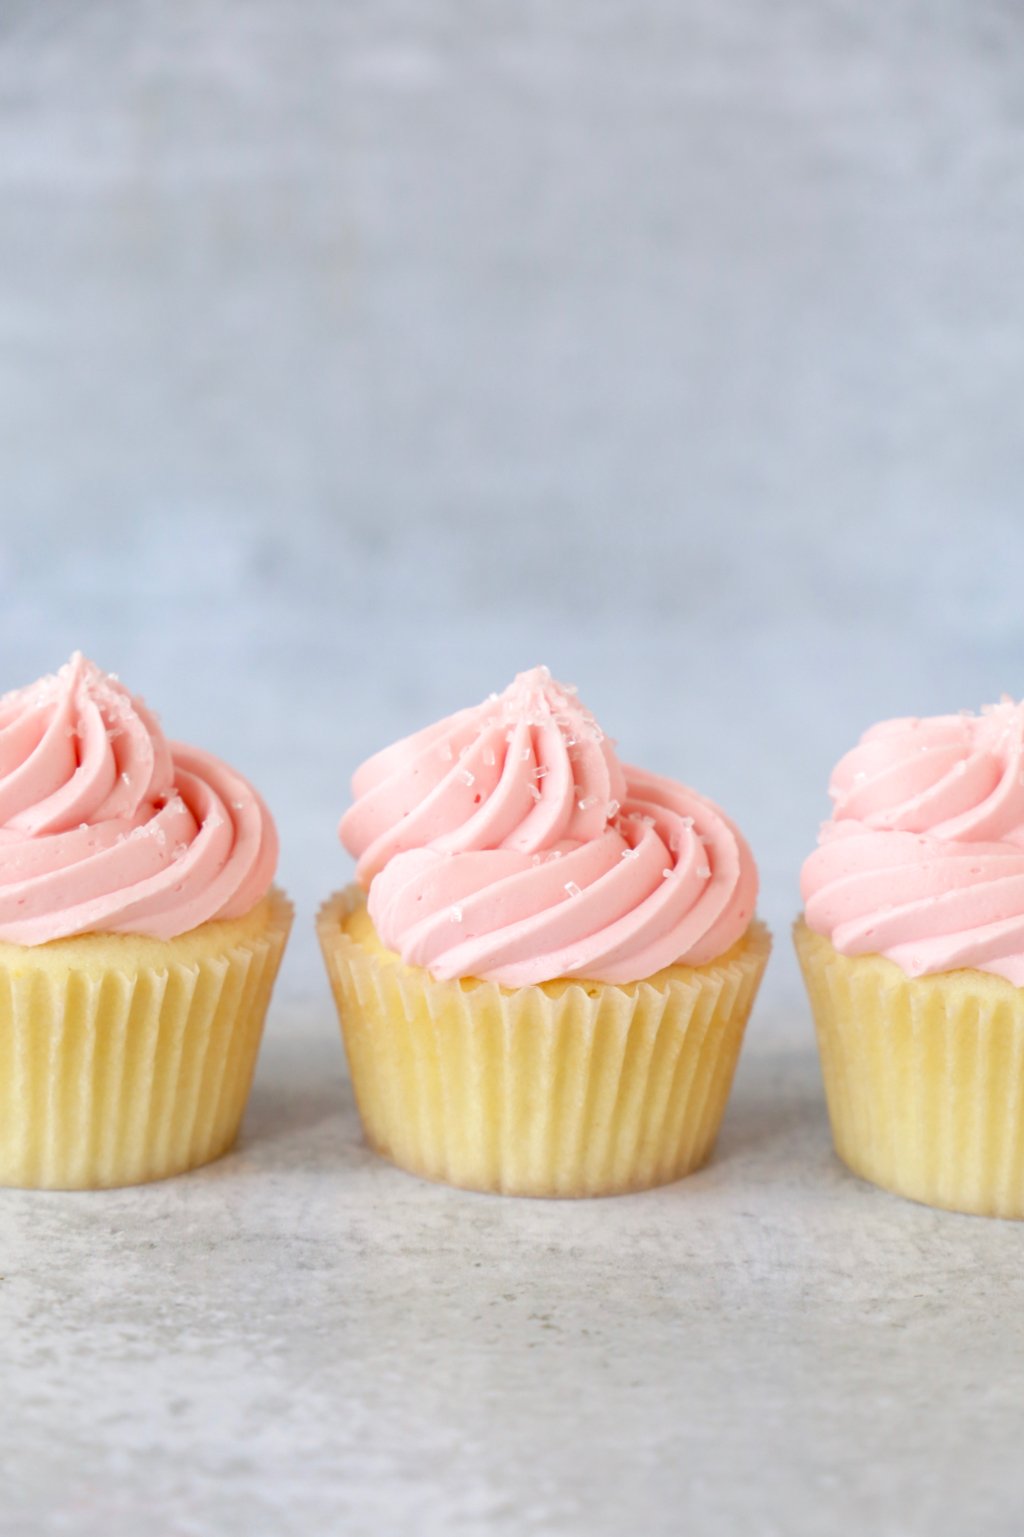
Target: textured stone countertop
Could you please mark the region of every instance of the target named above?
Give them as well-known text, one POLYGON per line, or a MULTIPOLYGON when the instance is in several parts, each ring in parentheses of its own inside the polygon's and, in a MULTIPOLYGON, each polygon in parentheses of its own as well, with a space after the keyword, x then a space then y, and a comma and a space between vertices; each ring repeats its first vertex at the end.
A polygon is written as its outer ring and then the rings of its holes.
POLYGON ((1018 1451, 1024 1374, 1024 1232, 1016 1225, 932 1212, 859 1184, 833 1158, 806 1021, 754 1023, 716 1158, 706 1170, 672 1187, 633 1197, 567 1203, 485 1198, 423 1183, 387 1166, 362 1147, 329 1009, 277 1007, 240 1148, 209 1170, 144 1189, 89 1195, 1 1193, 4 1469, 3 1531, 189 1537, 307 1533, 506 1534, 732 1533, 948 1537, 1018 1532, 1024 1487, 1018 1451))

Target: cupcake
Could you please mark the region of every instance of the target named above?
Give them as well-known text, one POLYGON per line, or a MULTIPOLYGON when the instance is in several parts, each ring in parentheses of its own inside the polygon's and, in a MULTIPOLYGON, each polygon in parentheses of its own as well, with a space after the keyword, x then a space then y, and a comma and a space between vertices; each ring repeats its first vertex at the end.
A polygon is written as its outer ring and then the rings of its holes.
POLYGON ((815 1019, 832 1129, 839 1156, 861 1177, 917 1201, 958 1211, 1018 1218, 1024 1216, 1024 707, 1006 699, 981 713, 890 721, 872 728, 835 768, 829 789, 835 808, 802 872, 803 917, 795 927, 795 940, 815 1019))
POLYGON ((275 827, 259 795, 245 779, 206 752, 167 741, 154 715, 116 680, 77 654, 58 673, 0 698, 0 1184, 41 1188, 95 1188, 139 1183, 179 1173, 217 1158, 232 1146, 245 1107, 269 998, 291 922, 291 906, 271 884, 278 856, 275 827))
POLYGON ((359 768, 353 779, 354 803, 341 820, 340 840, 357 859, 357 883, 328 900, 318 919, 319 935, 339 1013, 356 1097, 367 1140, 378 1152, 412 1173, 472 1189, 534 1196, 585 1196, 639 1190, 672 1181, 700 1167, 712 1152, 750 1011, 770 949, 769 933, 754 917, 758 874, 745 840, 718 807, 679 783, 620 763, 612 744, 574 695, 542 668, 519 675, 509 688, 382 751, 359 768))

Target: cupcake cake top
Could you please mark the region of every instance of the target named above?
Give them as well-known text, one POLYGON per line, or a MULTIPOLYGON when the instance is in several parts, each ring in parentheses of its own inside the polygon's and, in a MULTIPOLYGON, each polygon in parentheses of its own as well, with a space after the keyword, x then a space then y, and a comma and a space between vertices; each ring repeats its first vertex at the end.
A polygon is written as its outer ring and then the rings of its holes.
POLYGON ((620 763, 612 743, 570 688, 554 681, 545 667, 520 674, 506 690, 388 747, 364 763, 353 776, 354 803, 340 823, 341 842, 358 859, 357 878, 368 891, 368 910, 383 944, 442 979, 480 977, 515 987, 566 976, 621 983, 639 981, 676 962, 701 965, 723 954, 741 937, 753 917, 758 877, 749 847, 733 824, 715 805, 679 783, 620 763))
POLYGON ((845 955, 877 953, 887 956, 911 976, 968 967, 994 973, 1024 987, 1024 706, 1005 696, 1000 704, 960 715, 890 720, 871 728, 833 770, 829 791, 834 804, 833 817, 822 825, 818 848, 803 865, 801 883, 806 922, 845 955))
POLYGON ((0 698, 0 940, 30 945, 85 932, 128 933, 170 939, 212 918, 238 917, 251 910, 269 889, 279 849, 274 824, 261 798, 246 780, 210 754, 167 740, 153 714, 119 682, 77 653, 59 672, 0 698))

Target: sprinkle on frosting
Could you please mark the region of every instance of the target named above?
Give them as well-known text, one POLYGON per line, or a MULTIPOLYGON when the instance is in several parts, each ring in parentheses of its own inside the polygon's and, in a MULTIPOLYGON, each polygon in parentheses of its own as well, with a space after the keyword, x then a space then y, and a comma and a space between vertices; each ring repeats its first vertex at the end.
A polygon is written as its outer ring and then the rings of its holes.
POLYGON ((758 884, 754 861, 742 836, 718 808, 679 783, 621 764, 611 741, 569 687, 557 683, 543 667, 519 675, 507 689, 382 751, 362 765, 353 777, 354 804, 342 819, 339 836, 357 860, 357 877, 368 890, 368 909, 383 943, 440 978, 481 977, 514 987, 570 975, 611 982, 636 982, 677 961, 699 965, 715 959, 739 939, 752 919, 758 884))
POLYGON ((991 972, 1024 987, 1024 707, 1006 696, 980 713, 886 721, 870 729, 835 768, 830 785, 834 816, 822 826, 818 847, 804 864, 801 881, 806 921, 844 954, 882 953, 912 976, 967 967, 991 972))
POLYGON ((118 681, 77 653, 59 672, 0 698, 0 940, 32 945, 83 932, 131 933, 169 939, 210 919, 242 916, 266 894, 277 862, 277 837, 270 815, 256 791, 239 775, 208 753, 166 740, 154 715, 118 681))

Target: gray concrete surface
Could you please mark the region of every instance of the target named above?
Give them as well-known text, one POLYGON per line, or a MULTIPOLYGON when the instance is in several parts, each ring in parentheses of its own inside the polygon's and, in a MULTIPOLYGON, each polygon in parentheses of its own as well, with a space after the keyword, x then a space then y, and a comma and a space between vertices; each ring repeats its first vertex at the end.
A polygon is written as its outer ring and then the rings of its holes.
POLYGON ((6 1193, 1 1200, 4 1494, 0 1531, 164 1537, 338 1533, 375 1537, 492 1533, 499 1537, 752 1532, 771 1537, 951 1537, 1019 1532, 1022 1488, 1018 1443, 1024 1385, 1020 1230, 1014 1225, 928 1211, 854 1181, 834 1161, 802 1020, 770 1033, 763 1018, 750 1041, 716 1159, 705 1171, 661 1192, 596 1202, 548 1203, 484 1198, 425 1184, 388 1167, 362 1147, 327 1015, 279 1007, 240 1150, 209 1170, 147 1189, 89 1196, 6 1193))
POLYGON ((1023 1505, 1019 1230, 919 1210, 857 1186, 831 1160, 806 1014, 785 936, 831 763, 866 723, 890 713, 956 709, 1023 689, 1024 20, 1008 0, 777 0, 533 0, 523 5, 284 0, 4 0, 0 15, 0 688, 30 679, 81 646, 148 696, 172 734, 216 748, 258 780, 279 816, 284 878, 300 909, 241 1152, 210 1173, 149 1191, 80 1199, 0 1193, 0 1311, 4 1352, 2 1532, 175 1537, 292 1533, 800 1533, 924 1537, 1017 1533, 1023 1505), (762 906, 779 939, 717 1163, 697 1180, 658 1195, 577 1208, 489 1202, 415 1184, 361 1152, 312 935, 315 902, 349 873, 333 835, 353 765, 384 740, 486 693, 540 659, 579 687, 626 754, 716 794, 747 828, 765 876, 762 906))

